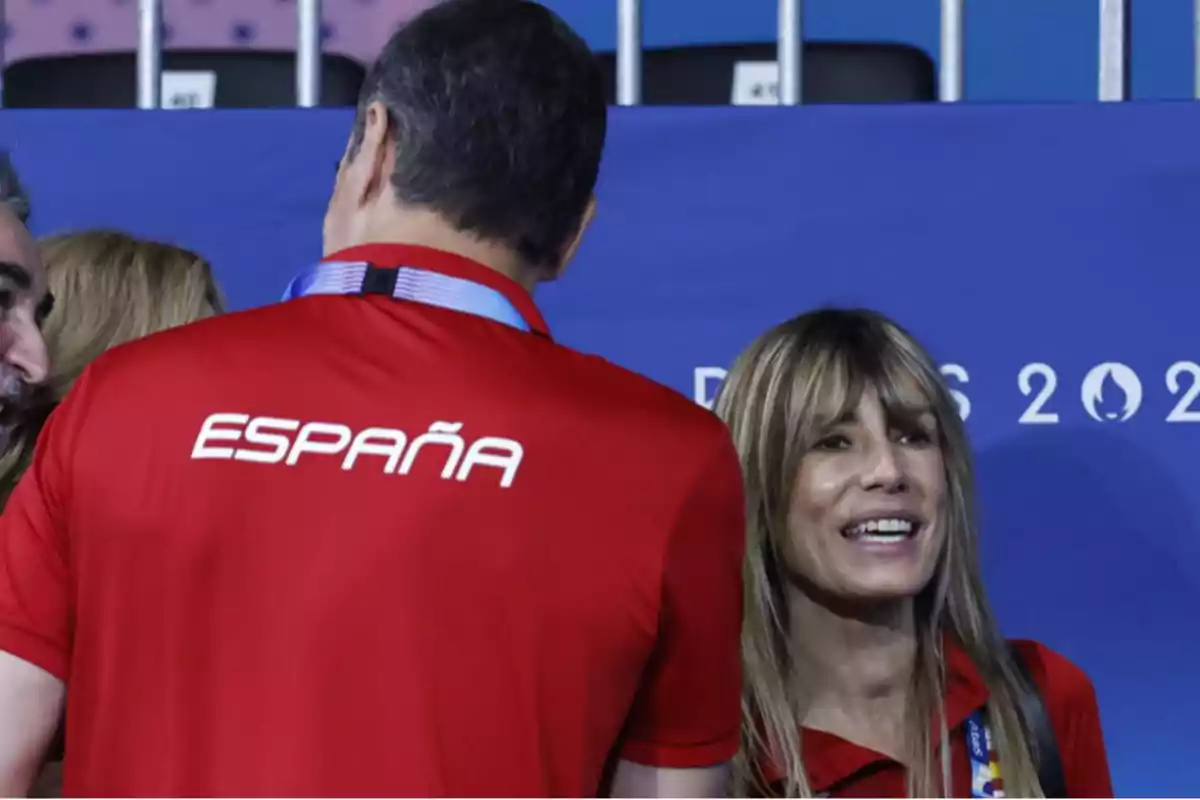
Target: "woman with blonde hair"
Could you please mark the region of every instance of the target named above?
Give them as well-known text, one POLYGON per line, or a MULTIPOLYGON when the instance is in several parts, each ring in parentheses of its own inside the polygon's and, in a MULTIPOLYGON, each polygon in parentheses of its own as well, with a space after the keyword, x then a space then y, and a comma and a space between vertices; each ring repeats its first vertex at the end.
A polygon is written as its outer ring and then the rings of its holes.
POLYGON ((176 246, 138 238, 117 231, 95 230, 46 237, 40 244, 55 306, 42 327, 52 363, 48 387, 54 403, 60 401, 87 365, 106 350, 123 343, 220 313, 224 304, 208 262, 195 253, 176 246))
POLYGON ((54 305, 41 326, 50 357, 51 373, 33 400, 34 405, 26 420, 15 430, 4 453, 0 455, 0 505, 1 509, 31 458, 34 440, 44 420, 90 362, 108 349, 131 340, 219 313, 224 304, 208 263, 193 252, 167 244, 136 238, 118 231, 94 230, 50 236, 39 242, 54 305))
POLYGON ((94 230, 46 237, 39 244, 54 305, 41 326, 51 363, 51 374, 36 394, 29 415, 14 432, 0 460, 0 509, 5 504, 31 457, 34 442, 43 422, 88 364, 106 350, 116 345, 221 312, 223 303, 209 264, 195 253, 170 245, 139 239, 118 231, 94 230))
POLYGON ((872 311, 822 310, 799 316, 763 334, 738 358, 718 396, 716 410, 729 426, 741 456, 746 486, 748 537, 745 565, 743 751, 736 766, 735 795, 919 797, 1112 797, 1112 790, 1094 690, 1085 673, 1062 656, 1035 642, 1005 642, 987 602, 978 561, 972 462, 964 427, 935 363, 908 332, 872 311))
MULTIPOLYGON (((39 242, 54 305, 41 326, 50 357, 50 375, 34 399, 34 408, 0 457, 0 509, 28 465, 38 432, 48 415, 63 398, 88 364, 111 347, 222 312, 224 303, 208 262, 190 251, 167 244, 136 238, 118 231, 94 230, 51 236, 39 242)), ((57 764, 51 764, 39 779, 33 796, 58 796, 61 778, 57 764)), ((61 748, 61 739, 51 749, 61 748)))

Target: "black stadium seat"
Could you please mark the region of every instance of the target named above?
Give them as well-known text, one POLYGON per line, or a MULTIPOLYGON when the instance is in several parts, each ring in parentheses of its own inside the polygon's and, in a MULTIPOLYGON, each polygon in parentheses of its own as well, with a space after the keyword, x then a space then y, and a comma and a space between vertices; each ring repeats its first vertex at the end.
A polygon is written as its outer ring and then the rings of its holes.
MULTIPOLYGON (((4 108, 136 108, 136 56, 132 51, 31 58, 13 62, 4 71, 4 108)), ((295 53, 246 50, 170 50, 163 53, 163 72, 211 73, 215 75, 215 108, 287 107, 295 105, 295 53)), ((323 60, 321 106, 354 106, 365 77, 364 65, 345 56, 325 54, 323 60)), ((164 105, 188 105, 186 97, 164 90, 164 105)))
MULTIPOLYGON (((804 48, 804 102, 812 103, 922 102, 936 100, 936 69, 931 59, 918 48, 903 45, 864 43, 810 42, 804 48)), ((132 52, 29 58, 9 64, 4 73, 4 107, 16 108, 131 108, 136 106, 136 58, 132 52)), ((732 102, 735 71, 739 63, 773 62, 777 54, 773 43, 701 46, 646 50, 643 57, 643 102, 648 105, 726 105, 732 102)), ((215 108, 286 107, 295 105, 294 54, 287 52, 240 50, 172 50, 164 53, 164 72, 214 72, 216 79, 215 108)), ((353 106, 366 73, 362 64, 347 57, 327 54, 323 57, 322 106, 353 106)), ((600 53, 612 101, 616 94, 615 53, 600 53)), ((766 84, 755 90, 768 91, 766 84)))
MULTIPOLYGON (((936 67, 928 55, 918 48, 895 44, 869 43, 805 42, 803 57, 803 100, 807 103, 883 103, 936 101, 937 97, 936 67)), ((643 56, 643 103, 647 105, 727 105, 732 102, 736 67, 739 62, 775 62, 777 46, 773 43, 697 46, 646 50, 643 56)), ((615 53, 599 54, 610 89, 610 98, 615 98, 616 78, 615 53)), ((758 92, 769 91, 766 85, 754 88, 758 92)))

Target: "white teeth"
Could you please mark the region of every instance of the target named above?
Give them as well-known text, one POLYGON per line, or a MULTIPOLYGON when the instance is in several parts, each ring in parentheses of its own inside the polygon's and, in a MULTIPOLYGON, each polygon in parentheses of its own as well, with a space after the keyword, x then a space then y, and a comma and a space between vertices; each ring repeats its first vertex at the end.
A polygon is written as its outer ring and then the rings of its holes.
POLYGON ((887 543, 894 543, 904 541, 908 539, 907 534, 867 534, 858 537, 861 541, 887 543))
POLYGON ((915 526, 911 520, 892 518, 880 518, 865 521, 847 529, 847 534, 854 537, 872 541, 890 542, 903 540, 912 534, 915 526))
POLYGON ((859 536, 866 534, 898 534, 907 536, 912 533, 912 523, 906 519, 869 519, 865 522, 861 522, 850 529, 850 533, 859 536))

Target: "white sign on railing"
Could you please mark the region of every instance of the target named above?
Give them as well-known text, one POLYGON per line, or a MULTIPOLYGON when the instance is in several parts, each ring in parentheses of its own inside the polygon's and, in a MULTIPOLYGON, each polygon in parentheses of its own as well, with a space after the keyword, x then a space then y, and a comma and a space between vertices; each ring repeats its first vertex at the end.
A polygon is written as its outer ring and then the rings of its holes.
POLYGON ((216 73, 209 71, 163 71, 162 76, 162 108, 167 109, 209 109, 214 108, 217 79, 216 73))
POLYGON ((733 88, 731 102, 737 106, 779 105, 779 67, 777 62, 747 62, 737 62, 734 71, 733 88))

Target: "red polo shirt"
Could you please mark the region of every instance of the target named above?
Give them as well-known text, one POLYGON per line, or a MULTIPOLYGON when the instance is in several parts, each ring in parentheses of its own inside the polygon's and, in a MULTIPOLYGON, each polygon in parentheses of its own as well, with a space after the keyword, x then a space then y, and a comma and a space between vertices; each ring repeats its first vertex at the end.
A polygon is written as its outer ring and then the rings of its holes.
POLYGON ((338 254, 337 259, 418 267, 476 281, 501 291, 529 322, 530 333, 472 314, 378 296, 314 296, 199 323, 121 347, 95 362, 51 420, 0 524, 0 647, 68 681, 65 791, 84 795, 249 796, 584 796, 595 793, 607 758, 619 740, 621 757, 651 766, 696 767, 726 761, 738 748, 740 588, 743 506, 737 457, 720 421, 687 399, 636 375, 553 343, 530 297, 514 283, 461 257, 413 247, 373 246, 338 254))
MULTIPOLYGON (((1094 689, 1083 671, 1064 657, 1035 642, 1018 640, 1015 644, 1040 691, 1057 738, 1068 794, 1077 798, 1112 798, 1113 792, 1094 689)), ((804 728, 802 743, 803 759, 814 792, 836 797, 907 798, 907 772, 903 765, 889 757, 826 732, 804 728)), ((965 732, 967 718, 986 704, 989 692, 973 662, 963 649, 946 639, 947 678, 946 714, 953 741, 951 774, 954 797, 972 797, 971 767, 965 732)))

